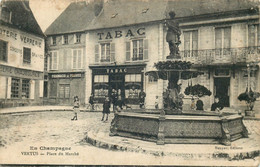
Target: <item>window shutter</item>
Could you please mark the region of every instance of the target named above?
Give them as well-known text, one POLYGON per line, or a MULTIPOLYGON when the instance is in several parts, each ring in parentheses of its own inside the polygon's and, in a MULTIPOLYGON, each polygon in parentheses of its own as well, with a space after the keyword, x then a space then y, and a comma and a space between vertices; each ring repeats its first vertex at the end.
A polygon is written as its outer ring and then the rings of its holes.
POLYGON ((111 62, 114 62, 115 60, 115 43, 111 43, 111 53, 110 51, 111 57, 111 62))
POLYGON ((148 58, 148 40, 146 40, 148 39, 144 40, 144 59, 147 60, 148 58))
POLYGON ((95 45, 95 62, 99 62, 99 45, 97 45, 99 44, 95 45))
POLYGON ((82 51, 80 50, 78 50, 78 68, 81 69, 82 67, 82 51))
POLYGON ((53 69, 52 64, 52 52, 50 52, 49 59, 49 70, 52 70, 53 69))
POLYGON ((130 61, 130 57, 131 53, 130 48, 130 42, 126 42, 126 61, 130 61))

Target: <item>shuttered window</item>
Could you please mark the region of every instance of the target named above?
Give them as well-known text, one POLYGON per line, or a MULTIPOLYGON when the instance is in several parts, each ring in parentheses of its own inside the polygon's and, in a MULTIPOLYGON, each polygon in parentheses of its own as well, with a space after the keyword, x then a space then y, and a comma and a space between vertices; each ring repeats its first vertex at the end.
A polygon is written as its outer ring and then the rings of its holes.
POLYGON ((222 28, 215 28, 215 41, 216 55, 226 55, 230 53, 231 41, 231 27, 226 27, 222 28))
POLYGON ((95 45, 95 61, 96 63, 103 62, 114 62, 115 60, 115 44, 113 43, 103 43, 95 45))
POLYGON ((58 70, 58 55, 57 51, 52 51, 51 53, 50 51, 49 64, 49 69, 52 70, 58 70))
POLYGON ((198 44, 198 31, 196 30, 192 30, 194 31, 185 31, 184 34, 184 56, 187 57, 195 57, 197 56, 198 44))
POLYGON ((23 50, 23 63, 30 64, 31 62, 31 49, 29 48, 24 47, 23 50))
POLYGON ((138 61, 147 60, 148 58, 148 40, 140 39, 136 40, 128 41, 125 43, 126 57, 126 61, 138 61))
POLYGON ((7 62, 7 42, 0 40, 0 60, 3 61, 7 62))
POLYGON ((81 69, 82 67, 83 56, 82 55, 82 50, 80 49, 74 49, 73 52, 73 58, 72 56, 73 60, 72 62, 73 64, 72 65, 73 69, 81 69))

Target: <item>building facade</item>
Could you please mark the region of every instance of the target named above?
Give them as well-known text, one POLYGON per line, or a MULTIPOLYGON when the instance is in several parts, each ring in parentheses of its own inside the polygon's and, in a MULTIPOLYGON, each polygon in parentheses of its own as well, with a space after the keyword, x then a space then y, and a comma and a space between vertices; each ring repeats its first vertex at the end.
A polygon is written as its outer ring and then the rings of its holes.
MULTIPOLYGON (((255 91, 259 91, 259 11, 257 6, 254 2, 238 0, 232 1, 213 1, 209 3, 204 3, 204 1, 191 1, 187 0, 181 1, 123 1, 125 0, 115 1, 110 0, 96 4, 92 8, 88 8, 90 13, 94 13, 89 20, 88 24, 81 25, 72 31, 70 28, 66 30, 58 32, 48 32, 48 42, 53 43, 53 36, 60 33, 60 37, 56 37, 56 41, 63 41, 67 38, 75 41, 75 36, 78 32, 82 32, 84 37, 83 51, 81 51, 83 58, 82 85, 76 85, 82 87, 82 100, 85 104, 88 103, 88 97, 93 93, 96 102, 101 104, 106 96, 110 96, 113 89, 117 90, 128 105, 134 106, 138 105, 138 94, 143 90, 146 94, 145 104, 146 108, 154 108, 156 96, 158 96, 159 102, 159 108, 162 108, 162 95, 168 86, 166 81, 159 79, 154 76, 146 75, 146 72, 156 70, 153 64, 159 61, 164 61, 169 54, 169 48, 166 39, 167 28, 165 22, 169 17, 168 15, 169 11, 174 11, 182 32, 181 37, 180 53, 183 60, 192 62, 196 68, 204 72, 204 74, 194 79, 180 81, 182 85, 182 93, 189 84, 201 84, 208 88, 213 94, 209 97, 203 97, 204 109, 208 110, 213 102, 215 96, 219 96, 226 108, 242 109, 245 104, 237 100, 237 96, 249 87, 255 91), (64 38, 65 32, 72 32, 69 36, 64 38), (253 71, 248 73, 248 68, 253 71), (191 3, 189 8, 186 4, 191 3)), ((49 72, 49 81, 54 83, 54 86, 48 87, 57 91, 49 90, 59 98, 59 91, 63 92, 66 88, 58 85, 54 80, 65 80, 74 69, 71 69, 62 71, 58 66, 65 68, 69 68, 75 64, 76 66, 76 60, 70 59, 69 65, 60 65, 64 61, 60 56, 71 57, 77 57, 78 52, 70 51, 71 55, 63 53, 62 49, 66 48, 70 50, 78 49, 79 46, 72 42, 74 45, 68 45, 60 44, 60 47, 50 45, 49 72), (59 65, 54 66, 57 70, 52 71, 54 59, 59 65), (52 58, 53 55, 59 55, 58 58, 52 58)), ((184 102, 184 108, 188 110, 192 97, 185 95, 184 102)), ((63 20, 58 18, 50 28, 59 29, 58 26, 63 20)), ((87 13, 81 10, 69 16, 75 19, 78 13, 87 13)), ((75 9, 65 10, 63 15, 66 16, 75 9)), ((68 77, 67 80, 73 81, 73 77, 68 77)), ((68 92, 73 92, 71 89, 67 88, 68 92)), ((76 79, 74 83, 79 83, 76 79)))
POLYGON ((2 1, 0 9, 1 16, 0 35, 0 63, 1 95, 0 99, 1 103, 1 107, 11 107, 29 105, 37 105, 42 104, 43 92, 43 81, 44 59, 44 50, 45 44, 44 39, 44 35, 34 17, 30 9, 28 1, 2 1))

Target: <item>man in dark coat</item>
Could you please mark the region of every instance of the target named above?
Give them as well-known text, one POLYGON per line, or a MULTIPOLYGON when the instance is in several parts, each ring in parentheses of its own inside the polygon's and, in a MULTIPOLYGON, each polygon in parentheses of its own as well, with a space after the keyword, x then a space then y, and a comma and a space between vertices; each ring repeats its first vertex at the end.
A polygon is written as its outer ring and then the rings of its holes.
POLYGON ((103 115, 101 121, 104 121, 104 120, 105 114, 106 116, 106 120, 105 121, 109 121, 108 120, 108 116, 110 113, 110 104, 109 97, 106 97, 106 98, 103 104, 103 113, 102 111, 103 115))
POLYGON ((215 97, 215 101, 212 105, 211 107, 211 111, 219 111, 223 109, 225 107, 219 102, 219 98, 217 97, 215 97))
POLYGON ((143 108, 144 106, 144 105, 146 94, 147 93, 143 92, 143 89, 139 94, 140 108, 143 108))

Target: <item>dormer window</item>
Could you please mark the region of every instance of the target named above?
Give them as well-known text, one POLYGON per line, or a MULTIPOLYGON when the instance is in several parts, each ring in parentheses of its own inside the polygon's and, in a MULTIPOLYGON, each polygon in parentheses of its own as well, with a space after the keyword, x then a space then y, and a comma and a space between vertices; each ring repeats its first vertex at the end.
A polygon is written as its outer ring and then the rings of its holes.
POLYGON ((56 41, 56 36, 53 36, 52 39, 52 45, 56 45, 57 44, 56 41))
POLYGON ((68 35, 64 35, 63 38, 63 44, 68 44, 68 35))
POLYGON ((80 43, 81 41, 81 34, 79 33, 78 32, 75 36, 75 43, 80 43))
POLYGON ((1 8, 1 20, 3 20, 5 22, 11 23, 11 17, 12 13, 4 4, 1 8))

